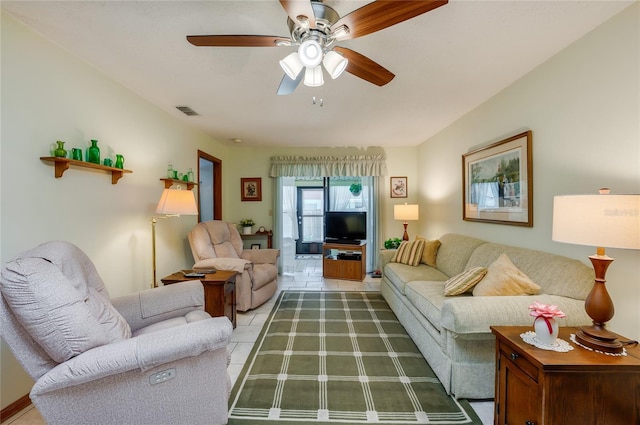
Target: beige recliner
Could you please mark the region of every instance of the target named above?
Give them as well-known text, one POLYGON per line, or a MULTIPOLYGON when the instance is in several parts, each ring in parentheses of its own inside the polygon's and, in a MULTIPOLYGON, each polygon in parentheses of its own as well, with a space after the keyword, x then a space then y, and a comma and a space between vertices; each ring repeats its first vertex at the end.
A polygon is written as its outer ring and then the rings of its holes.
POLYGON ((243 250, 243 242, 235 225, 224 221, 214 220, 199 223, 193 228, 188 237, 195 262, 193 269, 206 269, 231 270, 240 273, 236 279, 236 307, 238 311, 246 311, 260 306, 274 295, 278 287, 277 278, 278 274, 277 263, 280 251, 276 249, 243 250))
POLYGON ((227 349, 232 333, 232 323, 225 317, 212 318, 204 310, 204 288, 198 280, 138 292, 112 299, 90 259, 76 246, 67 242, 55 241, 43 244, 19 255, 4 265, 0 277, 0 334, 24 369, 35 381, 29 396, 48 425, 197 424, 227 424, 230 382, 227 370, 228 353, 227 349))

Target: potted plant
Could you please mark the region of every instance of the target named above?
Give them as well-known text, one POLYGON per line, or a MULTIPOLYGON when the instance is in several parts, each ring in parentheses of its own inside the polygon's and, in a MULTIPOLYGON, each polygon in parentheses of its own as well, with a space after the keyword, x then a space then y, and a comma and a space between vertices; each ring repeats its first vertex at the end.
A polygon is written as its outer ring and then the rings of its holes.
POLYGON ((357 196, 361 193, 362 187, 363 186, 359 183, 355 183, 351 184, 349 189, 351 193, 355 196, 357 196))
POLYGON ((400 245, 402 241, 401 239, 397 238, 390 238, 384 242, 384 245, 385 249, 397 249, 400 245))
POLYGON ((256 225, 255 224, 255 222, 253 219, 249 218, 247 219, 242 219, 241 218, 240 223, 241 228, 242 226, 243 234, 251 234, 252 232, 252 226, 256 225))

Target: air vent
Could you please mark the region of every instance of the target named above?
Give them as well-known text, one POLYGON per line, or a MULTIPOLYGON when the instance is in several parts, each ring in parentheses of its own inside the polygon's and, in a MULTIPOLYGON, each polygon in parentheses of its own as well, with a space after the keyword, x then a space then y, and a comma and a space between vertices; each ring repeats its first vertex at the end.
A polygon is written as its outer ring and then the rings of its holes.
POLYGON ((176 108, 188 116, 193 116, 200 115, 188 106, 177 106, 176 108))

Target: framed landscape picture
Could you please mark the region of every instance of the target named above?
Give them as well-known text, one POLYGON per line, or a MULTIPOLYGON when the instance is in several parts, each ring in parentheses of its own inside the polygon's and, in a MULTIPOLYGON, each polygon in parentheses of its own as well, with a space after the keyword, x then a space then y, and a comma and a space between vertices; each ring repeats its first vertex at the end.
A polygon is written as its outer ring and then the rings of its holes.
POLYGON ((251 178, 241 178, 241 201, 261 201, 262 197, 261 178, 257 177, 251 178))
POLYGON ((390 198, 407 198, 407 177, 390 177, 390 198))
POLYGON ((463 220, 533 227, 533 189, 532 166, 532 131, 527 131, 506 139, 467 153, 462 155, 463 175, 463 220))

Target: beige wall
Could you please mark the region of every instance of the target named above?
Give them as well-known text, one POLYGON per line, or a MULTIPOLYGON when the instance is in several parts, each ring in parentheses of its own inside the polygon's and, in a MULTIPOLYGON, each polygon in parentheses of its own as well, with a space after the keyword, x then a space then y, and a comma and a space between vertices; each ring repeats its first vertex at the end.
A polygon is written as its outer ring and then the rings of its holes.
MULTIPOLYGON (((163 189, 159 178, 164 177, 168 162, 184 171, 197 168, 197 150, 201 149, 225 161, 228 149, 204 134, 191 128, 27 29, 4 13, 2 19, 2 86, 0 259, 3 263, 22 251, 49 240, 64 239, 79 245, 92 259, 112 296, 118 296, 149 287, 152 281, 150 221, 163 189), (49 156, 50 145, 58 139, 66 142, 66 148, 85 146, 93 138, 98 139, 104 155, 110 149, 125 155, 125 168, 133 170, 113 186, 107 172, 73 168, 66 171, 61 179, 55 179, 53 167, 38 160, 42 156, 49 156)), ((158 221, 157 229, 158 277, 193 264, 185 235, 196 222, 196 217, 183 217, 158 221)), ((2 342, 1 384, 2 408, 29 392, 31 383, 2 342)))
MULTIPOLYGON (((420 146, 419 156, 420 204, 426 214, 421 212, 421 231, 433 237, 449 232, 457 232, 497 242, 529 247, 577 258, 589 264, 587 256, 595 253, 595 248, 558 243, 551 241, 552 206, 554 195, 596 193, 598 188, 605 186, 618 193, 640 193, 640 159, 639 14, 640 7, 637 3, 539 67, 420 146), (461 178, 461 155, 476 146, 500 140, 530 128, 533 134, 534 210, 534 228, 466 222, 462 220, 461 178)), ((610 324, 612 329, 630 338, 640 339, 640 251, 608 249, 608 254, 616 259, 607 272, 608 288, 616 307, 616 314, 610 324)))
MULTIPOLYGON (((389 177, 381 178, 382 184, 380 188, 382 235, 383 240, 392 237, 402 237, 402 224, 393 221, 393 205, 401 203, 416 203, 418 190, 417 179, 416 147, 369 148, 365 149, 355 148, 259 148, 234 146, 228 159, 223 166, 225 177, 228 183, 227 188, 229 192, 224 196, 225 208, 225 219, 234 222, 238 221, 243 218, 253 218, 258 226, 263 225, 267 228, 273 228, 274 192, 274 180, 268 177, 271 157, 283 155, 292 156, 334 156, 357 155, 385 155, 389 176, 406 176, 408 180, 408 197, 401 199, 390 199, 389 177), (240 197, 240 179, 244 177, 261 177, 263 188, 263 202, 241 202, 240 197)), ((410 224, 409 230, 413 238, 416 228, 410 224)))

